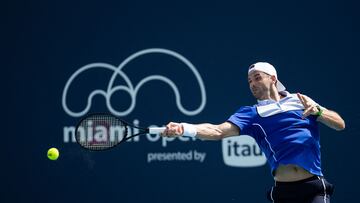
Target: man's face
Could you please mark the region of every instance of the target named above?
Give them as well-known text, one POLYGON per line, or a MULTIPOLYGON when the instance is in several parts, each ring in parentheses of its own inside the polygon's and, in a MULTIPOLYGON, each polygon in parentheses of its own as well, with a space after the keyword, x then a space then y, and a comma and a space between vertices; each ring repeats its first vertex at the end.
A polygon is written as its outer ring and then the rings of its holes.
POLYGON ((271 76, 263 72, 254 70, 256 71, 252 71, 248 76, 248 81, 250 89, 252 93, 255 98, 261 100, 266 99, 270 91, 271 86, 273 83, 273 78, 275 76, 271 76))

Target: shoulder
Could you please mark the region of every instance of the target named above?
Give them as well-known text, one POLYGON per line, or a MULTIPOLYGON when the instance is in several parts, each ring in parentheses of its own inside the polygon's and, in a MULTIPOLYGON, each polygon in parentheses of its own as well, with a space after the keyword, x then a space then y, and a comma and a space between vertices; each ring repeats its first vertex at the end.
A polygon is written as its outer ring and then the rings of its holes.
POLYGON ((297 103, 301 104, 301 102, 297 95, 298 94, 288 94, 283 100, 282 98, 284 104, 289 103, 297 103))
POLYGON ((242 131, 246 130, 252 124, 254 119, 255 119, 257 114, 256 109, 256 107, 252 106, 242 106, 233 114, 231 115, 227 121, 228 122, 229 122, 236 126, 242 131))
POLYGON ((287 96, 293 99, 299 100, 299 99, 296 93, 289 93, 287 96))
POLYGON ((239 108, 236 112, 237 113, 256 113, 256 105, 252 106, 243 106, 239 108))
POLYGON ((233 113, 232 117, 247 119, 251 119, 255 117, 257 115, 257 111, 256 106, 244 106, 240 107, 235 113, 233 113))

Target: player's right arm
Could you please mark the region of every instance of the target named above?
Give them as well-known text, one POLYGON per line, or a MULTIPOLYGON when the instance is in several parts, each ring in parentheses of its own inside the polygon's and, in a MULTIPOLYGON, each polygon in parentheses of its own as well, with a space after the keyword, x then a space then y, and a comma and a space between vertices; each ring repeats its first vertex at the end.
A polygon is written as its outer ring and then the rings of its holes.
POLYGON ((162 136, 174 137, 186 135, 189 131, 193 133, 196 137, 197 138, 204 140, 217 140, 232 136, 238 135, 240 134, 239 129, 237 126, 229 122, 225 122, 217 125, 208 123, 197 124, 193 124, 181 123, 170 122, 167 126, 166 124, 166 129, 163 133, 162 136))

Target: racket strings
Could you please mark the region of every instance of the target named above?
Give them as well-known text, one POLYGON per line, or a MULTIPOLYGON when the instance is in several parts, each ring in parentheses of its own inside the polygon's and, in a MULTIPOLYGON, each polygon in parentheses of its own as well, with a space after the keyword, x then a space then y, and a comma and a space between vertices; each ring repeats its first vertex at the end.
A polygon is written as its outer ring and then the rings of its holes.
POLYGON ((111 148, 123 141, 126 140, 128 133, 128 128, 127 124, 116 118, 110 115, 102 114, 98 115, 90 116, 81 121, 77 128, 76 135, 76 140, 79 144, 85 148, 92 150, 102 150, 111 148))

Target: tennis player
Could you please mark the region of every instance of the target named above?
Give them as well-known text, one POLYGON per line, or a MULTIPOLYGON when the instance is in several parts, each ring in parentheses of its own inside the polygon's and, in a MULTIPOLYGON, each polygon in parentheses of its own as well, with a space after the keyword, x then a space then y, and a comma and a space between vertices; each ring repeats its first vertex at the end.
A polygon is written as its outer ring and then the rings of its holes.
POLYGON ((252 136, 256 141, 266 156, 272 172, 275 181, 274 186, 269 189, 268 194, 268 199, 273 202, 280 203, 329 203, 333 190, 333 185, 326 181, 321 169, 320 138, 318 128, 318 122, 322 123, 331 128, 342 131, 345 127, 345 123, 339 114, 320 105, 307 96, 299 93, 295 94, 291 94, 285 90, 284 86, 278 79, 276 70, 271 64, 264 62, 259 62, 250 66, 248 72, 248 81, 252 94, 258 101, 257 105, 241 107, 223 123, 216 125, 207 123, 199 124, 180 123, 170 122, 162 135, 171 137, 182 136, 194 137, 205 140, 217 140, 231 136, 245 134, 252 136))

